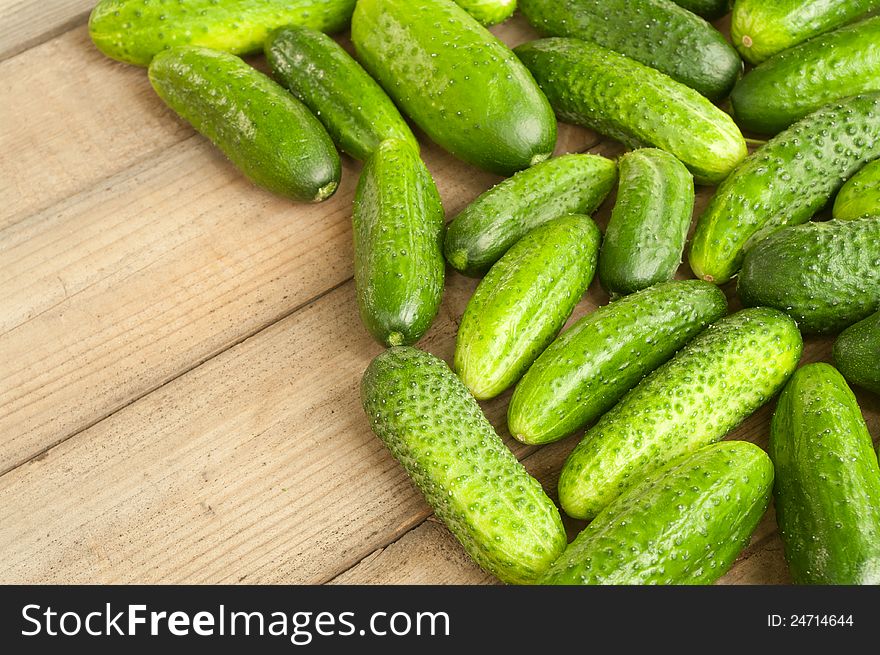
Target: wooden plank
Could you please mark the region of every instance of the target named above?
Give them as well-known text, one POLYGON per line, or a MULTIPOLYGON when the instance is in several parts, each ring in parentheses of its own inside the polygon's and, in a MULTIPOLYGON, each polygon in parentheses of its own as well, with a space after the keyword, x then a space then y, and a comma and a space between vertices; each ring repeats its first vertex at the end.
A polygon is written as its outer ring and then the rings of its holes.
POLYGON ((0 0, 0 60, 6 59, 67 30, 77 25, 86 23, 91 9, 98 0, 52 0, 48 2, 44 0, 0 0))

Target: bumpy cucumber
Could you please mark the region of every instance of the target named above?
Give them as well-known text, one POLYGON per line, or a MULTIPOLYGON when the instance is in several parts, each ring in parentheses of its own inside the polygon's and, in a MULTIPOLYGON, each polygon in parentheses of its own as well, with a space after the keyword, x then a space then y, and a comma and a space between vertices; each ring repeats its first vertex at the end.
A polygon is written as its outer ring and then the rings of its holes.
POLYGON ((545 36, 570 37, 592 42, 621 54, 659 71, 714 100, 726 97, 742 69, 742 63, 736 51, 721 34, 704 20, 669 0, 519 0, 520 9, 533 27, 545 36))
POLYGON ((726 296, 714 285, 696 280, 663 283, 626 297, 601 308, 579 320, 544 351, 527 372, 515 389, 508 411, 508 425, 512 436, 526 444, 543 444, 558 440, 580 429, 603 414, 646 375, 665 362, 694 337, 727 312, 726 296))
POLYGON ((880 0, 775 0, 771 2, 764 0, 737 0, 734 5, 731 23, 731 40, 747 62, 757 65, 775 54, 792 47, 812 37, 834 29, 854 20, 872 10, 880 8, 880 0))
POLYGON ((746 306, 774 307, 786 312, 796 320, 803 333, 837 333, 880 308, 880 217, 866 217, 847 221, 831 221, 823 223, 809 223, 780 230, 757 244, 747 252, 738 283, 737 293, 746 306))
POLYGON ((616 202, 607 227, 600 254, 598 274, 603 287, 613 296, 629 294, 661 282, 671 280, 680 265, 693 212, 694 200, 693 178, 684 165, 671 154, 655 149, 639 149, 624 155, 619 161, 620 179, 616 202))
POLYGON ((880 311, 845 329, 837 339, 833 348, 833 358, 839 370, 849 382, 874 392, 880 395, 880 311))
POLYGON ((566 536, 558 510, 535 479, 530 476, 498 436, 471 395, 444 362, 427 353, 407 347, 389 349, 378 356, 366 370, 361 386, 362 401, 373 430, 403 466, 430 505, 477 563, 487 571, 508 583, 533 583, 562 552, 566 545, 566 536))
POLYGON ((393 346, 414 343, 428 330, 439 308, 444 284, 445 266, 442 253, 443 210, 438 192, 430 174, 415 150, 404 141, 389 140, 382 142, 365 164, 355 195, 353 214, 355 277, 360 314, 367 329, 381 344, 393 346))
POLYGON ((679 459, 652 473, 606 507, 586 529, 582 531, 539 581, 543 584, 572 585, 614 584, 619 585, 687 585, 710 584, 726 573, 749 540, 768 506, 774 475, 773 465, 762 449, 748 442, 728 441, 704 447, 679 459))
POLYGON ((863 92, 880 91, 880 16, 878 16, 815 38, 772 57, 747 74, 738 82, 731 95, 734 114, 739 125, 746 130, 773 135, 828 103, 863 92))
POLYGON ((517 7, 517 0, 455 0, 455 2, 469 13, 474 18, 482 24, 486 26, 490 26, 503 22, 513 15, 517 7))
POLYGON ((871 439, 855 397, 840 374, 830 364, 819 363, 805 366, 798 371, 783 391, 771 424, 770 453, 776 469, 775 508, 789 568, 796 583, 841 585, 880 584, 880 470, 871 439))
POLYGON ((517 241, 529 231, 549 220, 568 214, 592 214, 612 189, 617 177, 617 165, 611 160, 597 155, 571 154, 548 160, 518 173, 485 192, 455 217, 448 228, 445 241, 445 255, 452 266, 466 275, 481 276, 517 241))
POLYGON ((548 158, 554 149, 556 138, 556 122, 551 108, 528 72, 506 46, 451 0, 359 0, 352 21, 352 36, 360 61, 402 109, 431 139, 454 155, 474 165, 507 176, 548 158))
POLYGON ((835 219, 847 220, 869 215, 880 216, 880 160, 875 160, 864 167, 844 184, 838 194, 834 204, 832 214, 835 219))
POLYGON ((514 50, 535 77, 561 120, 590 127, 631 147, 655 146, 673 154, 688 167, 700 184, 716 184, 725 178, 747 155, 747 147, 741 133, 730 117, 698 93, 663 74, 615 52, 577 39, 553 38, 530 42, 514 50))
POLYGON ((794 321, 774 309, 758 308, 744 310, 716 322, 640 383, 590 429, 566 461, 559 480, 559 499, 564 510, 574 518, 593 518, 615 498, 652 471, 679 456, 719 440, 780 390, 797 365, 802 351, 802 340, 794 321))
POLYGON ((304 201, 321 201, 333 195, 339 183, 341 171, 339 157, 331 139, 322 125, 304 106, 280 86, 236 56, 202 47, 182 46, 158 53, 149 67, 150 82, 157 93, 172 109, 221 149, 232 162, 253 182, 281 195, 304 201))
POLYGON ((586 216, 572 215, 547 222, 530 232, 513 246, 491 269, 478 286, 467 306, 459 327, 455 349, 454 368, 468 389, 479 399, 487 399, 498 395, 516 382, 561 329, 587 289, 594 275, 601 234, 592 219, 586 216))
POLYGON ((729 0, 672 0, 678 5, 708 20, 714 20, 722 16, 728 12, 732 2, 729 0))
POLYGON ((740 268, 745 248, 783 226, 804 223, 828 202, 844 182, 868 162, 880 157, 880 93, 858 96, 828 105, 806 117, 775 137, 749 157, 719 188, 698 220, 689 256, 691 268, 698 277, 719 284, 727 282, 740 268))
POLYGON ((90 36, 99 50, 109 57, 128 63, 147 66, 156 54, 173 46, 196 45, 237 54, 246 54, 260 50, 265 39, 272 30, 285 25, 302 25, 330 33, 344 29, 348 24, 357 0, 222 0, 186 0, 100 0, 91 13, 89 23, 90 36))
POLYGON ((265 46, 266 57, 275 77, 312 111, 324 125, 340 149, 358 159, 365 160, 384 139, 395 139, 406 141, 418 152, 419 146, 409 127, 393 103, 381 88, 341 46, 328 36, 310 28, 293 26, 280 29, 269 36, 265 46))

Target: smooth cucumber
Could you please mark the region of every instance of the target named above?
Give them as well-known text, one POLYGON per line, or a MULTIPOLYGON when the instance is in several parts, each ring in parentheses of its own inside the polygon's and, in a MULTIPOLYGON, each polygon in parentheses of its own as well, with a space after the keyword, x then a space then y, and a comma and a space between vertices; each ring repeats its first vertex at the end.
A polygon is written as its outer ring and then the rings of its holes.
POLYGON ((833 357, 838 369, 850 383, 880 394, 880 310, 848 328, 842 332, 836 341, 833 348, 833 357))
POLYGON ((149 81, 163 101, 198 131, 212 141, 251 181, 276 193, 301 201, 322 201, 334 195, 342 173, 339 158, 331 139, 322 125, 306 108, 283 88, 236 56, 202 47, 181 46, 156 54, 149 68, 149 81))
POLYGON ((833 219, 848 220, 871 215, 880 217, 880 160, 875 160, 865 166, 845 183, 839 192, 835 200, 832 212, 833 219))
POLYGON ((678 5, 689 11, 702 17, 708 20, 714 20, 721 17, 728 12, 732 3, 730 0, 672 0, 678 5))
POLYGON ((589 430, 564 464, 559 481, 559 499, 564 510, 574 518, 592 518, 623 492, 631 488, 652 471, 677 457, 719 440, 777 393, 795 369, 802 353, 802 338, 793 320, 774 309, 758 308, 744 310, 717 321, 629 392, 589 430))
POLYGON ((718 184, 747 156, 747 148, 741 133, 730 117, 694 90, 653 69, 610 50, 576 39, 552 38, 531 42, 518 47, 514 50, 535 77, 561 120, 588 127, 620 141, 631 148, 654 146, 671 153, 686 165, 700 184, 718 184))
POLYGON ((517 7, 517 0, 455 0, 455 2, 469 13, 472 17, 485 26, 490 26, 503 22, 512 16, 517 7))
POLYGON ((612 50, 659 71, 713 100, 725 98, 742 70, 742 61, 734 48, 706 21, 669 0, 520 0, 520 9, 533 27, 544 36, 578 38, 612 50))
POLYGON ((439 194, 429 172, 415 150, 404 141, 388 140, 381 143, 364 165, 354 199, 353 222, 356 288, 361 317, 369 332, 383 345, 394 346, 414 343, 427 331, 438 311, 443 291, 445 268, 442 252, 442 237, 444 214, 439 194))
POLYGON ((601 156, 585 154, 570 154, 548 160, 518 173, 485 192, 458 214, 449 225, 445 240, 445 255, 450 264, 459 271, 469 276, 482 276, 508 249, 528 232, 543 223, 567 214, 592 214, 610 192, 617 178, 617 167, 614 161, 601 156))
POLYGON ((361 387, 363 405, 373 430, 404 468, 427 501, 474 560, 487 571, 507 583, 527 583, 535 581, 563 551, 566 545, 566 536, 559 512, 537 481, 530 476, 497 434, 465 387, 444 362, 429 354, 409 347, 397 347, 386 351, 373 360, 364 374, 361 387))
POLYGON ((451 0, 359 0, 352 21, 352 38, 360 61, 407 115, 436 143, 464 161, 499 174, 508 175, 549 158, 556 143, 556 122, 551 108, 532 77, 506 46, 451 0))
POLYGON ((757 150, 721 185, 698 220, 689 255, 690 266, 697 277, 720 284, 729 281, 740 268, 745 249, 779 228, 806 222, 831 199, 844 182, 867 163, 880 157, 880 93, 857 96, 828 105, 799 121, 757 150))
POLYGON ((324 125, 339 148, 357 159, 364 160, 386 139, 396 139, 405 141, 418 152, 419 146, 408 125, 386 93, 338 43, 321 32, 306 27, 290 26, 273 32, 266 41, 265 54, 274 76, 314 113, 324 125))
POLYGON ((594 275, 601 234, 593 220, 586 216, 570 215, 550 221, 536 228, 521 239, 491 268, 468 303, 459 327, 453 366, 467 388, 479 399, 487 399, 498 395, 516 382, 561 329, 589 286, 594 275))
POLYGON ((348 24, 357 0, 221 0, 186 0, 100 0, 91 13, 89 21, 90 36, 99 50, 110 58, 146 67, 157 53, 174 46, 195 45, 237 54, 244 54, 259 51, 271 30, 287 25, 302 25, 330 33, 343 30, 348 24))
POLYGON ((748 250, 739 278, 737 292, 745 306, 774 307, 786 312, 796 320, 803 333, 831 333, 838 332, 880 309, 880 217, 866 217, 847 221, 834 220, 823 223, 809 223, 780 230, 748 250))
POLYGON ((781 395, 771 423, 770 452, 776 469, 775 508, 789 568, 796 583, 833 585, 880 584, 880 469, 870 436, 855 397, 838 371, 828 364, 818 363, 805 366, 795 374, 781 395))
POLYGON ((672 279, 681 262, 694 207, 694 178, 679 160, 662 150, 647 148, 626 153, 618 162, 620 175, 617 197, 605 234, 600 254, 598 273, 603 287, 611 296, 625 295, 672 279))
POLYGON ((773 465, 762 449, 748 442, 729 441, 707 446, 674 461, 649 475, 606 507, 586 529, 582 531, 539 581, 543 584, 568 585, 689 585, 710 584, 726 573, 749 540, 768 506, 774 477, 773 465))
POLYGON ((511 434, 525 444, 543 444, 556 441, 582 428, 608 410, 646 375, 665 362, 693 338, 726 313, 727 303, 724 295, 715 285, 695 280, 662 283, 611 303, 582 318, 548 347, 533 364, 516 387, 508 409, 508 424, 511 434))

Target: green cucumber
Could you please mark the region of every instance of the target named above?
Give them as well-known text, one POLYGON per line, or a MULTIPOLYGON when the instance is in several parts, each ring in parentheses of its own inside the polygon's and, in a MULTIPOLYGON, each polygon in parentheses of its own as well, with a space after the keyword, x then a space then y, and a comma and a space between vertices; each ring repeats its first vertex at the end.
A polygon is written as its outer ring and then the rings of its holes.
POLYGON ((292 26, 278 30, 269 36, 265 45, 266 56, 275 77, 314 113, 324 125, 339 148, 356 159, 365 160, 386 139, 404 140, 418 152, 419 146, 409 127, 393 103, 381 88, 337 42, 320 32, 306 27, 292 26))
POLYGON ((828 364, 817 363, 802 367, 793 377, 781 395, 771 423, 770 451, 777 475, 774 494, 777 519, 790 571, 796 583, 833 585, 880 584, 880 469, 870 436, 855 397, 838 371, 828 364))
POLYGON ((775 0, 771 2, 764 0, 736 0, 731 19, 731 40, 745 60, 756 65, 776 54, 815 36, 829 31, 848 23, 873 10, 880 8, 880 0, 775 0))
POLYGON ((450 264, 459 271, 470 276, 482 276, 518 240, 529 231, 549 220, 568 214, 593 214, 611 190, 617 178, 617 167, 614 161, 601 156, 585 154, 570 154, 548 160, 518 173, 485 192, 458 214, 449 225, 445 241, 445 255, 450 264))
POLYGON ((458 330, 453 366, 468 389, 479 399, 487 399, 498 395, 516 382, 561 329, 589 286, 594 275, 601 234, 595 223, 588 216, 570 215, 550 221, 536 228, 521 239, 492 267, 469 301, 458 330))
POLYGON ((374 359, 364 374, 361 387, 363 405, 373 430, 405 469, 436 514, 443 521, 469 554, 482 568, 507 583, 533 583, 566 548, 566 534, 557 508, 502 441, 466 389, 445 363, 432 355, 409 347, 399 347, 387 350, 374 359))
POLYGON ((714 20, 729 12, 731 0, 672 0, 678 5, 689 11, 702 17, 708 20, 714 20))
POLYGON ((726 97, 742 70, 742 62, 736 51, 721 34, 704 20, 669 0, 519 0, 520 9, 532 26, 544 36, 571 37, 591 42, 619 53, 663 73, 714 101, 726 97))
POLYGON ((551 108, 532 77, 506 46, 451 0, 359 0, 352 21, 352 38, 360 61, 407 115, 436 143, 464 161, 498 174, 507 175, 549 158, 556 143, 556 122, 551 108))
POLYGON ((442 237, 444 214, 439 194, 429 172, 415 150, 405 141, 385 140, 365 163, 355 194, 353 216, 355 279, 359 309, 364 324, 378 342, 390 346, 415 343, 428 330, 438 311, 443 292, 445 265, 442 254, 442 237))
POLYGON ((469 13, 474 18, 485 26, 489 26, 501 23, 511 17, 517 8, 517 0, 455 0, 455 2, 469 13))
POLYGON ((844 182, 867 163, 880 157, 880 94, 874 93, 855 97, 828 105, 806 117, 772 139, 749 157, 719 188, 698 220, 689 255, 690 266, 697 277, 719 284, 729 281, 740 269, 745 249, 779 228, 806 222, 831 199, 844 182))
POLYGON ((530 42, 514 50, 535 77, 561 120, 588 127, 620 141, 631 148, 654 146, 671 153, 686 165, 700 184, 716 184, 725 178, 747 155, 747 148, 741 133, 729 116, 698 93, 657 71, 617 53, 594 44, 568 38, 553 38, 530 42))
POLYGON ((833 358, 839 370, 850 383, 880 394, 880 310, 848 328, 842 332, 836 341, 833 348, 833 358))
POLYGON ((92 40, 99 50, 109 57, 131 64, 146 66, 157 53, 174 46, 195 45, 237 54, 246 54, 259 51, 270 31, 285 25, 301 25, 331 33, 342 30, 348 25, 357 0, 222 0, 186 0, 100 0, 90 14, 89 31, 92 40))
POLYGON ((508 409, 508 424, 511 434, 525 444, 543 444, 556 441, 584 427, 607 411, 646 375, 665 362, 710 324, 725 315, 727 307, 725 295, 714 285, 696 280, 662 283, 611 303, 582 318, 547 348, 534 363, 516 387, 508 409))
POLYGON ((774 307, 786 312, 796 320, 803 333, 836 333, 880 309, 880 217, 865 217, 859 219, 806 224, 782 229, 748 250, 739 278, 737 291, 744 305, 774 307))
POLYGON ((875 160, 865 166, 845 183, 839 192, 835 201, 832 212, 833 218, 843 220, 847 220, 871 215, 880 217, 880 160, 875 160))
POLYGON ((707 446, 674 461, 653 473, 609 504, 586 529, 582 531, 539 581, 543 584, 568 585, 690 585, 711 584, 727 572, 748 541, 768 507, 774 475, 773 465, 762 449, 748 442, 729 441, 707 446))
POLYGON ((733 112, 738 124, 744 129, 766 134, 775 134, 824 105, 859 93, 880 91, 880 16, 878 16, 812 39, 772 57, 744 76, 736 85, 731 95, 733 112))
POLYGON ((795 369, 802 353, 802 339, 793 320, 774 309, 758 308, 744 310, 716 322, 635 387, 588 431, 564 464, 559 481, 559 499, 564 510, 574 518, 592 518, 624 491, 631 488, 652 471, 679 456, 719 440, 778 392, 795 369))
POLYGON ((198 131, 209 139, 254 183, 274 192, 297 200, 318 202, 329 198, 336 191, 341 175, 340 160, 332 141, 321 123, 298 101, 279 85, 234 55, 196 46, 181 46, 157 53, 149 67, 149 81, 163 101, 198 131))
POLYGON ((693 178, 685 166, 673 156, 661 150, 645 148, 626 153, 619 161, 620 179, 617 197, 605 234, 600 254, 598 273, 603 287, 612 297, 629 294, 661 282, 671 280, 680 266, 694 207, 694 189, 693 178))

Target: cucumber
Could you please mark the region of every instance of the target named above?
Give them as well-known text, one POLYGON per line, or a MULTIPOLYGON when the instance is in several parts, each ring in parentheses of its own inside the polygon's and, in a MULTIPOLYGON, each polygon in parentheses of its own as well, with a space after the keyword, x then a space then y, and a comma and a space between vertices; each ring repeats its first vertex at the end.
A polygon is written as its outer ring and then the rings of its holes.
POLYGON ((131 64, 146 66, 157 53, 174 46, 195 45, 237 54, 246 54, 259 51, 269 33, 276 28, 292 24, 305 26, 330 33, 343 30, 348 24, 357 0, 222 0, 188 0, 184 2, 173 0, 100 0, 90 14, 89 33, 96 47, 107 56, 131 64))
POLYGON ((702 17, 708 20, 714 20, 728 13, 731 4, 730 0, 672 0, 678 5, 689 11, 702 17))
POLYGON ((736 290, 744 305, 775 307, 789 314, 804 333, 836 333, 880 309, 880 217, 866 217, 847 221, 831 221, 824 223, 809 223, 782 229, 756 245, 747 252, 736 290))
POLYGON ((710 584, 726 573, 749 540, 768 506, 774 475, 773 465, 762 449, 748 442, 728 441, 698 449, 652 473, 605 508, 587 528, 581 532, 539 581, 544 584, 567 585, 691 585, 710 584))
POLYGON ((880 157, 880 94, 874 93, 855 97, 828 105, 806 117, 772 139, 748 158, 720 187, 698 219, 689 256, 690 266, 697 277, 719 284, 729 281, 740 268, 745 248, 783 226, 806 222, 831 199, 843 183, 868 162, 880 157))
POLYGON ((396 139, 405 141, 418 152, 419 146, 409 127, 393 103, 381 88, 337 42, 320 32, 307 27, 291 26, 273 32, 266 41, 265 48, 266 57, 274 76, 317 116, 341 150, 360 160, 365 160, 385 139, 396 139))
POLYGON ((869 215, 880 216, 880 160, 875 160, 865 166, 844 184, 836 197, 832 212, 833 218, 843 220, 847 220, 869 215))
POLYGON ((445 268, 441 249, 444 214, 439 194, 429 172, 415 150, 403 141, 385 140, 365 163, 355 195, 353 213, 355 279, 360 315, 369 332, 383 345, 392 346, 415 343, 428 330, 438 311, 443 291, 445 268))
POLYGON ((693 178, 685 166, 672 155, 657 149, 639 149, 624 155, 619 161, 620 179, 617 197, 605 234, 600 254, 598 272, 603 288, 613 297, 629 294, 673 278, 681 262, 694 207, 694 189, 693 178))
POLYGON ((495 397, 517 381, 562 328, 593 279, 601 235, 597 226, 588 216, 572 215, 547 222, 530 232, 513 246, 492 268, 478 286, 467 306, 458 330, 453 367, 472 394, 480 400, 495 397))
POLYGON ((775 134, 826 104, 863 92, 880 91, 880 16, 878 16, 812 39, 772 57, 744 76, 736 85, 731 95, 733 111, 738 124, 744 129, 766 134, 775 134))
POLYGON ((559 481, 559 499, 564 510, 573 518, 593 518, 614 499, 656 469, 677 457, 719 440, 778 392, 795 369, 802 353, 802 340, 795 324, 787 315, 772 309, 759 308, 744 310, 716 322, 677 353, 675 357, 652 373, 633 389, 589 430, 564 464, 559 481))
POLYGON ((585 126, 618 140, 631 148, 654 146, 671 153, 686 165, 700 184, 716 184, 725 178, 747 155, 747 147, 741 133, 730 117, 698 93, 663 74, 615 52, 577 39, 553 38, 530 42, 514 50, 535 77, 561 120, 585 126))
POLYGON ((839 370, 850 383, 880 394, 880 311, 873 314, 843 331, 836 341, 833 348, 833 358, 839 370))
POLYGON ((630 389, 708 326, 726 314, 727 304, 725 296, 715 285, 695 280, 662 283, 611 303, 582 318, 547 348, 530 368, 515 389, 508 411, 508 424, 511 434, 525 444, 543 444, 556 441, 580 429, 606 412, 630 389))
POLYGON ((234 55, 196 46, 181 46, 158 53, 149 66, 149 79, 154 89, 166 104, 218 147, 254 183, 281 195, 304 201, 322 201, 335 194, 341 175, 340 160, 332 141, 321 123, 298 101, 279 85, 234 55))
POLYGON ((362 402, 373 430, 405 469, 436 514, 443 521, 473 559, 485 570, 507 583, 527 583, 535 581, 563 551, 566 545, 566 536, 559 512, 537 481, 531 477, 495 432, 476 402, 444 362, 429 354, 409 347, 396 347, 383 352, 366 368, 361 385, 362 402))
POLYGON ((445 255, 450 264, 459 271, 470 276, 482 276, 517 241, 529 231, 549 220, 568 214, 593 214, 611 190, 617 178, 617 165, 611 160, 597 155, 571 154, 548 160, 518 173, 485 192, 455 217, 448 227, 445 242, 445 255))
POLYGON ((832 30, 856 19, 870 11, 880 8, 880 0, 775 0, 771 2, 764 0, 736 0, 731 19, 731 40, 745 60, 755 65, 759 64, 777 53, 792 47, 812 37, 832 30))
POLYGON ((556 122, 551 108, 532 77, 506 46, 451 0, 359 0, 352 21, 352 37, 359 59, 367 70, 385 89, 401 109, 436 143, 464 161, 502 175, 508 175, 549 158, 556 143, 556 122))
POLYGON ((517 8, 517 0, 455 0, 455 2, 469 13, 472 17, 485 26, 489 26, 501 23, 511 17, 517 8))
POLYGON ((789 568, 796 583, 833 585, 880 584, 880 470, 871 439, 855 397, 840 374, 829 364, 817 363, 805 366, 797 372, 782 393, 771 423, 770 452, 777 474, 774 493, 777 518, 789 568))

